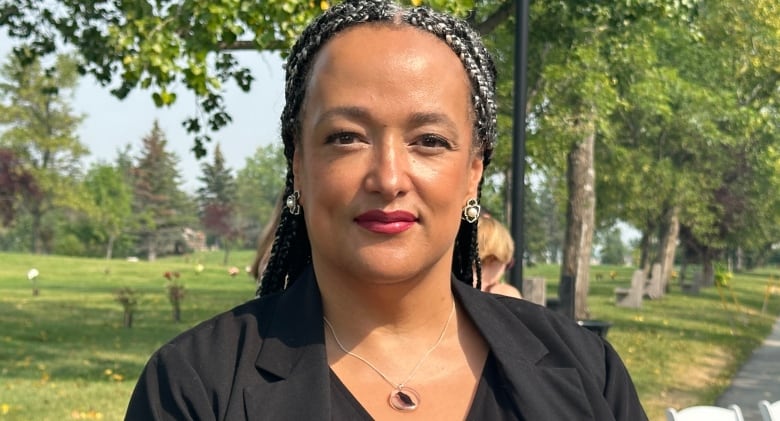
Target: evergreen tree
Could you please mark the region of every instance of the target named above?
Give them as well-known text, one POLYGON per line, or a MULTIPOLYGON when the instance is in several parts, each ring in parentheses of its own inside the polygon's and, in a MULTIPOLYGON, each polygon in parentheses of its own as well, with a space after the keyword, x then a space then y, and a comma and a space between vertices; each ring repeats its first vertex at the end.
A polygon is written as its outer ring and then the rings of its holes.
POLYGON ((198 189, 198 202, 201 221, 208 234, 214 236, 225 252, 223 264, 227 264, 231 245, 239 233, 235 222, 236 182, 230 168, 225 165, 225 161, 219 144, 217 144, 214 151, 213 163, 204 162, 201 166, 203 175, 197 179, 205 185, 198 189))
POLYGON ((154 260, 161 251, 182 251, 182 230, 190 220, 188 197, 180 190, 180 176, 177 168, 178 160, 174 154, 166 150, 167 140, 157 121, 155 121, 149 134, 142 139, 142 149, 133 170, 134 188, 134 213, 137 218, 137 233, 140 243, 140 248, 144 251, 150 261, 154 260))

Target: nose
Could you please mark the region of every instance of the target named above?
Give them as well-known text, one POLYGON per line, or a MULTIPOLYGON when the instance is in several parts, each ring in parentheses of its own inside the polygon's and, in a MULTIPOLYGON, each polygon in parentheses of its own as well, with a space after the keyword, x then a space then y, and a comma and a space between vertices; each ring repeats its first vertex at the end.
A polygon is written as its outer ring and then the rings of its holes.
POLYGON ((404 195, 409 189, 411 185, 409 177, 409 155, 405 144, 402 140, 387 137, 376 143, 373 149, 371 167, 366 178, 366 189, 370 192, 380 194, 386 201, 390 201, 397 197, 404 195))

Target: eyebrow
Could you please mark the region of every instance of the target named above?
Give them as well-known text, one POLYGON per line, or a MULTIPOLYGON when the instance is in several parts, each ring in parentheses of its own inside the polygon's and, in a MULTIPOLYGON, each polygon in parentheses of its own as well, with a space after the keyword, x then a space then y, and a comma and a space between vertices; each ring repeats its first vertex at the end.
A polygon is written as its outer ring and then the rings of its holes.
POLYGON ((370 120, 370 113, 365 108, 353 106, 340 106, 336 107, 330 108, 318 117, 316 123, 318 125, 324 121, 337 117, 344 117, 364 121, 370 120))
POLYGON ((456 131, 457 127, 454 121, 447 116, 446 114, 434 112, 414 112, 409 120, 410 123, 415 126, 421 126, 427 124, 440 124, 445 126, 452 131, 456 131))
MULTIPOLYGON (((366 109, 362 107, 352 106, 341 106, 331 108, 321 114, 317 120, 317 124, 335 117, 344 117, 367 122, 372 120, 370 112, 366 109)), ((428 124, 442 124, 451 130, 456 131, 456 124, 450 117, 443 113, 433 112, 414 112, 407 120, 408 124, 416 127, 428 124)))

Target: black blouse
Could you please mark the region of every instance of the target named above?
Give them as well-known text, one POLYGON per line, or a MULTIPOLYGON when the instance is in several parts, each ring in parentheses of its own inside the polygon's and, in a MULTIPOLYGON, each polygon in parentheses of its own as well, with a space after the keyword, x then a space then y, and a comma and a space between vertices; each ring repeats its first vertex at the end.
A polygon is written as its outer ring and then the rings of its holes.
MULTIPOLYGON (((502 377, 493 353, 489 352, 473 401, 466 420, 521 420, 522 418, 518 415, 507 390, 507 384, 502 377)), ((330 375, 332 414, 332 420, 374 420, 371 416, 362 406, 331 369, 330 375)))

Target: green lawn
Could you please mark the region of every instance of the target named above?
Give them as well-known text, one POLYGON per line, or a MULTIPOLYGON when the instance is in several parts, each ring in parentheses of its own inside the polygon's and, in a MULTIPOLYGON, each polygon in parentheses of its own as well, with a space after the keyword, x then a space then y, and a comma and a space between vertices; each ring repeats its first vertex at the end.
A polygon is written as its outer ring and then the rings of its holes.
MULTIPOLYGON (((599 266, 592 269, 589 298, 591 318, 609 321, 613 325, 608 333, 608 338, 624 360, 633 378, 644 406, 651 421, 664 421, 664 408, 671 406, 678 408, 699 404, 712 404, 728 385, 731 377, 751 353, 769 333, 774 322, 780 311, 780 295, 770 296, 765 314, 761 313, 767 285, 771 275, 774 279, 780 278, 780 271, 776 268, 734 275, 731 285, 738 304, 734 304, 730 291, 724 290, 725 304, 721 299, 716 287, 705 288, 697 295, 684 295, 677 284, 672 285, 670 293, 658 300, 644 300, 642 308, 637 310, 618 307, 614 304, 614 288, 618 286, 629 287, 633 268, 599 266), (609 275, 613 270, 617 275, 613 281, 609 275), (601 280, 596 280, 596 274, 600 274, 601 280)), ((548 296, 557 294, 558 267, 542 266, 526 269, 524 276, 541 276, 548 279, 548 296)), ((690 281, 692 272, 686 276, 690 281)))
POLYGON ((199 256, 206 270, 197 275, 195 257, 178 257, 152 262, 132 262, 29 255, 0 254, 0 420, 121 419, 136 378, 150 354, 158 347, 181 331, 209 317, 253 297, 255 284, 242 270, 252 259, 252 252, 241 252, 231 259, 242 271, 237 277, 228 276, 227 267, 221 265, 221 252, 199 256), (165 271, 178 271, 186 288, 181 323, 174 323, 165 288, 167 280, 162 276, 165 271), (114 299, 114 291, 121 287, 131 287, 139 293, 139 302, 132 329, 123 328, 123 309, 114 299), (31 284, 25 275, 32 266, 41 272, 38 280, 39 296, 33 298, 31 284))
MULTIPOLYGON (((254 296, 254 282, 244 273, 231 278, 222 262, 222 253, 209 253, 197 256, 168 258, 152 263, 9 254, 0 254, 0 420, 121 419, 134 382, 150 353, 177 333, 254 296), (165 291, 165 271, 178 271, 187 290, 182 309, 182 323, 174 323, 165 291), (141 294, 133 328, 124 328, 122 308, 114 299, 114 290, 129 286, 141 294), (41 272, 36 284, 41 293, 34 298, 26 273, 33 266, 41 272), (198 275, 194 268, 200 260, 206 269, 198 275)), ((771 272, 778 278, 779 270, 736 275, 732 283, 739 307, 729 300, 724 307, 714 286, 695 296, 682 295, 676 286, 661 300, 645 301, 641 311, 615 307, 613 288, 629 285, 632 268, 594 267, 589 302, 593 318, 612 322, 608 337, 627 363, 651 420, 662 421, 665 406, 681 407, 699 403, 711 403, 728 384, 728 379, 768 332, 780 309, 780 295, 770 297, 767 314, 761 314, 765 288, 771 272), (608 274, 616 271, 614 281, 608 274)), ((525 269, 525 276, 542 276, 548 280, 548 295, 556 295, 557 266, 537 266, 525 269)), ((252 252, 238 252, 231 257, 231 263, 242 269, 252 260, 252 252)))

